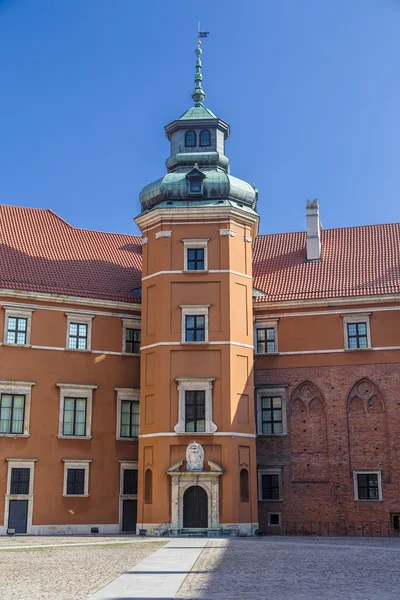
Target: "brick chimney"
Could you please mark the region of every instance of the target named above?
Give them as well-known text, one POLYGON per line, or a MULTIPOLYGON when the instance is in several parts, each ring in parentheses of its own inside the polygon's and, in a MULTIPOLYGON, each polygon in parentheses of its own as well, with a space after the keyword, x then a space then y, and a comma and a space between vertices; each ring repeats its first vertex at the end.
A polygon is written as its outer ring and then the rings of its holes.
POLYGON ((320 236, 321 226, 319 216, 319 207, 318 200, 316 199, 312 201, 308 200, 306 202, 306 213, 307 235, 307 261, 315 261, 321 259, 321 245, 320 236))

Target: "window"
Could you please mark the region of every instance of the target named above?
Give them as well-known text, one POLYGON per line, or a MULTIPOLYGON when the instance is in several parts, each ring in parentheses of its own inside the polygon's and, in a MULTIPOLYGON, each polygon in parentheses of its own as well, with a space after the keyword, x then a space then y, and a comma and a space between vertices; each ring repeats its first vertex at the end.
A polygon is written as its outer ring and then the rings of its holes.
POLYGON ((267 328, 257 328, 257 354, 274 353, 275 351, 275 327, 269 327, 267 328))
POLYGON ((279 396, 264 396, 261 398, 262 408, 262 434, 281 434, 283 430, 282 425, 282 398, 279 396))
POLYGON ((94 385, 58 383, 56 384, 60 389, 60 403, 59 426, 58 437, 82 438, 91 439, 91 433, 93 390, 98 387, 94 385))
POLYGON ((377 501, 382 500, 381 472, 379 471, 370 472, 354 471, 355 499, 361 501, 377 501))
POLYGON ((29 345, 30 341, 31 331, 32 313, 35 309, 26 309, 20 308, 16 309, 9 305, 4 306, 6 312, 5 314, 4 343, 14 345, 29 345))
POLYGON ((86 398, 75 398, 65 397, 64 400, 63 429, 63 435, 70 436, 85 436, 86 432, 86 405, 87 401, 86 398))
POLYGON ((30 468, 18 468, 12 467, 11 470, 10 493, 12 495, 19 495, 17 494, 25 495, 29 495, 30 483, 30 468))
POLYGON ((184 245, 184 271, 203 271, 208 269, 207 261, 207 253, 208 239, 183 239, 184 245))
POLYGON ((197 195, 202 194, 202 180, 198 179, 190 179, 189 182, 189 194, 193 194, 197 195))
POLYGON ((178 414, 178 422, 173 429, 177 433, 201 432, 213 433, 217 430, 217 426, 212 422, 212 386, 215 378, 191 378, 184 377, 180 378, 176 378, 178 385, 179 403, 178 414))
POLYGON ((197 139, 196 132, 192 130, 189 130, 185 132, 185 147, 195 147, 197 139))
POLYGON ((123 484, 122 495, 137 495, 138 481, 138 473, 137 469, 123 468, 123 484))
POLYGON ((211 145, 211 138, 210 131, 208 130, 203 130, 200 132, 199 141, 199 145, 202 147, 211 145))
POLYGON ((200 390, 196 391, 185 391, 185 432, 205 432, 205 390, 200 390))
POLYGON ((117 393, 117 424, 116 439, 135 439, 139 437, 140 427, 140 390, 131 388, 113 388, 117 393))
POLYGON ((281 514, 279 513, 268 513, 268 526, 280 526, 281 524, 281 514))
POLYGON ((364 349, 371 348, 371 339, 370 330, 369 313, 357 315, 342 315, 344 318, 344 326, 345 348, 349 350, 364 349))
POLYGON ((205 341, 205 315, 185 315, 185 342, 205 341))
POLYGON ((189 343, 208 342, 208 315, 209 305, 197 306, 199 305, 180 305, 182 312, 182 342, 189 343))
POLYGON ((391 513, 390 517, 391 519, 391 526, 393 530, 395 530, 399 531, 400 529, 400 513, 391 513))
POLYGON ((281 387, 265 386, 256 390, 257 422, 257 429, 258 435, 287 435, 286 405, 286 387, 281 387))
POLYGON ((128 353, 139 354, 140 352, 141 331, 139 329, 135 329, 127 328, 126 331, 126 335, 125 352, 128 353))
POLYGON ((138 438, 139 434, 139 401, 123 400, 121 402, 121 427, 120 434, 121 438, 138 438))
POLYGON ((91 344, 92 316, 83 316, 79 314, 71 313, 66 313, 67 317, 67 341, 66 345, 67 349, 80 350, 91 350, 91 344))
POLYGON ((92 461, 89 459, 80 460, 72 459, 63 459, 64 465, 64 477, 63 496, 76 496, 85 497, 89 495, 89 466, 92 461))
POLYGON ((281 468, 272 468, 270 469, 263 469, 259 471, 259 500, 282 500, 281 489, 281 468))
POLYGON ((147 504, 152 504, 152 473, 151 469, 147 469, 145 472, 144 483, 144 503, 147 504))
POLYGON ((25 395, 21 395, 7 394, 1 394, 0 403, 0 433, 9 434, 24 434, 25 395))
POLYGON ((244 503, 250 502, 249 501, 249 479, 248 470, 246 469, 241 469, 240 474, 240 501, 244 503))

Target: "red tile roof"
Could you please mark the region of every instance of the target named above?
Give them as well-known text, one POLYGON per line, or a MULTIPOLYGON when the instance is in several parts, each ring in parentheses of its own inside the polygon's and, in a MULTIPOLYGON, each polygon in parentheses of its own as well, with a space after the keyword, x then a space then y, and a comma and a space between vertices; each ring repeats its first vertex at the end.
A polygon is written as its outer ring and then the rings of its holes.
POLYGON ((141 287, 141 238, 137 236, 100 232, 74 228, 50 210, 46 210, 0 205, 0 288, 49 293, 130 302, 137 302, 141 299, 131 294, 133 290, 141 287))
POLYGON ((322 260, 317 262, 306 262, 306 232, 262 235, 254 241, 253 269, 253 287, 269 295, 255 298, 256 302, 267 302, 389 294, 400 293, 400 223, 322 230, 322 260))

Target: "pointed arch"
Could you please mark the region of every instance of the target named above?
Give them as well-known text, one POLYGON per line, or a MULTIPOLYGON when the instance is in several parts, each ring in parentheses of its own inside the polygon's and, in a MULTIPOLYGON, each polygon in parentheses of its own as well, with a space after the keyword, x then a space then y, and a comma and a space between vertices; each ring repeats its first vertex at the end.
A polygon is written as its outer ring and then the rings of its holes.
POLYGON ((364 376, 353 385, 348 395, 347 404, 347 412, 350 412, 352 403, 359 404, 360 400, 364 405, 366 412, 380 405, 383 413, 386 409, 383 396, 378 386, 370 379, 364 376))
POLYGON ((306 380, 298 385, 293 392, 291 396, 291 404, 297 400, 301 400, 308 410, 310 404, 315 400, 320 400, 324 407, 324 411, 326 405, 324 397, 319 387, 310 380, 306 380))

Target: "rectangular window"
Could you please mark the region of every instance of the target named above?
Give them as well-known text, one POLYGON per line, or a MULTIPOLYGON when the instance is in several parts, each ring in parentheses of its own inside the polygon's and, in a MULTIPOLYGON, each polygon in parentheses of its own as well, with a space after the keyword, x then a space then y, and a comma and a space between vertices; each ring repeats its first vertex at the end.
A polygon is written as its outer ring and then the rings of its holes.
POLYGON ((204 263, 205 265, 204 258, 204 248, 187 248, 187 270, 204 270, 205 268, 204 263))
POLYGON ((201 194, 202 190, 202 181, 199 179, 191 179, 189 183, 189 193, 192 194, 201 194))
POLYGON ((282 398, 278 396, 271 397, 261 397, 262 419, 262 434, 281 434, 283 431, 282 408, 282 398))
POLYGON ((280 500, 280 495, 279 474, 261 474, 261 500, 280 500))
POLYGON ((1 394, 0 405, 0 433, 11 434, 24 434, 24 426, 25 396, 23 395, 1 394))
POLYGON ((185 432, 205 432, 205 391, 191 391, 187 390, 185 393, 185 432))
POLYGON ((347 323, 347 329, 348 347, 349 349, 364 348, 368 348, 367 323, 365 322, 358 322, 356 323, 347 323))
POLYGON ((83 323, 75 323, 71 322, 69 325, 69 332, 68 347, 72 349, 86 350, 88 346, 87 347, 88 333, 88 325, 83 323))
POLYGON ((126 328, 125 333, 126 340, 125 343, 125 352, 129 353, 138 354, 140 353, 141 331, 140 329, 126 328))
POLYGON ((14 468, 14 466, 11 470, 10 494, 21 494, 25 495, 29 494, 30 480, 30 468, 14 468))
POLYGON ((127 438, 137 438, 139 435, 139 401, 121 400, 121 424, 120 437, 127 438))
POLYGON ((205 341, 205 315, 185 315, 185 341, 188 342, 199 342, 205 341))
POLYGON ((7 323, 7 344, 14 344, 25 345, 27 342, 27 329, 28 319, 26 318, 13 317, 9 316, 7 323))
POLYGON ((67 484, 66 495, 85 495, 85 469, 77 468, 67 468, 67 484))
POLYGON ((123 471, 123 495, 137 495, 138 481, 138 473, 137 469, 126 469, 126 467, 123 471))
POLYGON ((269 516, 268 522, 269 526, 280 526, 280 513, 269 513, 268 518, 269 516))
POLYGON ((275 351, 275 327, 268 327, 266 328, 257 328, 257 354, 274 353, 275 351))
POLYGON ((379 500, 380 498, 379 494, 378 473, 358 473, 357 478, 358 500, 379 500))
POLYGON ((63 423, 63 435, 70 436, 86 436, 86 420, 87 398, 77 398, 65 397, 64 400, 63 423))

